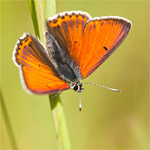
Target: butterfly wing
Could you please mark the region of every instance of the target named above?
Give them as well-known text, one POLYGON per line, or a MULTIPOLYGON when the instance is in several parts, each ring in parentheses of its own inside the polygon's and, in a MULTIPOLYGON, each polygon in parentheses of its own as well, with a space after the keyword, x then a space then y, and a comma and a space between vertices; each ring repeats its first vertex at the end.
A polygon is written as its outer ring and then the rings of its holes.
MULTIPOLYGON (((91 18, 90 15, 84 12, 75 11, 73 12, 66 12, 58 14, 58 15, 51 18, 47 21, 47 27, 48 31, 57 41, 62 48, 61 51, 62 51, 66 54, 70 53, 69 54, 73 62, 75 62, 79 67, 79 71, 82 77, 80 78, 85 78, 88 76, 101 64, 110 56, 123 41, 126 37, 131 27, 131 23, 129 20, 119 17, 111 17, 91 18)), ((73 65, 72 68, 75 69, 75 65, 73 65)), ((74 71, 77 72, 78 70, 74 71)))
POLYGON ((65 90, 69 88, 69 86, 64 82, 57 77, 53 71, 54 67, 50 60, 50 59, 45 49, 42 45, 37 39, 32 36, 28 34, 24 34, 19 40, 14 50, 14 61, 16 64, 16 65, 20 67, 21 72, 25 86, 29 92, 30 91, 36 94, 53 94, 57 92, 65 90))
POLYGON ((94 19, 88 21, 85 26, 81 45, 80 54, 78 58, 80 67, 80 71, 83 77, 84 78, 91 74, 94 70, 106 60, 116 49, 124 40, 128 34, 131 27, 131 22, 126 19, 119 17, 104 17, 100 18, 92 18, 94 19))
POLYGON ((91 17, 88 13, 83 12, 79 11, 69 11, 71 12, 66 12, 60 13, 57 15, 47 20, 47 28, 48 32, 52 35, 59 44, 62 49, 63 52, 64 50, 64 53, 69 54, 73 61, 78 62, 78 56, 80 52, 80 46, 81 44, 84 27, 86 23, 91 17))

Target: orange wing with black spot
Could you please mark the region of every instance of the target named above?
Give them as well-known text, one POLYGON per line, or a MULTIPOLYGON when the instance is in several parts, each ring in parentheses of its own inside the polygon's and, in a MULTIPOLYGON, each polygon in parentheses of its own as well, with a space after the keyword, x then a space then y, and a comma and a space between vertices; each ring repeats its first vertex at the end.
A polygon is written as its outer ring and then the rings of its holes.
POLYGON ((113 53, 116 49, 123 41, 126 37, 131 27, 131 22, 126 19, 119 17, 108 17, 94 18, 92 19, 89 14, 82 12, 74 11, 76 12, 66 12, 58 14, 58 15, 51 18, 47 21, 47 29, 50 34, 55 38, 62 48, 62 51, 69 53, 71 58, 77 63, 79 67, 80 73, 82 76, 82 78, 86 78, 89 75, 113 53))
POLYGON ((24 34, 24 36, 20 38, 14 50, 14 62, 19 66, 21 71, 21 75, 23 78, 24 83, 26 88, 33 93, 38 94, 54 94, 54 93, 68 89, 69 87, 66 83, 59 79, 52 70, 53 66, 47 53, 45 49, 39 41, 37 40, 32 36, 28 34, 24 34))
POLYGON ((104 17, 100 18, 96 18, 88 21, 85 26, 84 29, 83 34, 80 51, 81 51, 79 56, 78 58, 80 67, 80 71, 82 75, 84 78, 91 74, 94 70, 106 60, 116 49, 124 40, 128 34, 131 27, 131 22, 126 19, 119 17, 104 17))

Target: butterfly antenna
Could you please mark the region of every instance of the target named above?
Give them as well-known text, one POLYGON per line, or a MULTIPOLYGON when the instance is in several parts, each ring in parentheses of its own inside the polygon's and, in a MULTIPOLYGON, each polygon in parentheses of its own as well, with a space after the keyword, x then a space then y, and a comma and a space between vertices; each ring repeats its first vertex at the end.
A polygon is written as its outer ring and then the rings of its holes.
POLYGON ((111 88, 105 86, 92 83, 91 83, 85 82, 87 83, 81 83, 84 84, 88 84, 101 87, 107 89, 111 90, 115 92, 120 92, 120 90, 119 89, 115 89, 111 88))
POLYGON ((81 97, 81 93, 79 93, 79 109, 80 113, 82 110, 81 97))

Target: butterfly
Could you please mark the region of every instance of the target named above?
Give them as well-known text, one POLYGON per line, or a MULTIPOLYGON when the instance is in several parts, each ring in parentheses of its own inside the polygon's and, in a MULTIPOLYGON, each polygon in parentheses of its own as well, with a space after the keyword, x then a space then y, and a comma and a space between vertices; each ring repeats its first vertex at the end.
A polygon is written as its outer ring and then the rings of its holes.
POLYGON ((81 80, 86 78, 98 68, 116 49, 125 39, 129 32, 131 27, 131 21, 121 17, 110 16, 106 17, 98 17, 92 18, 88 13, 79 11, 72 11, 60 13, 50 18, 46 22, 46 29, 45 33, 46 43, 46 48, 39 40, 29 33, 25 33, 18 41, 14 49, 13 56, 13 60, 20 70, 23 83, 28 91, 37 94, 47 94, 51 95, 71 88, 76 91, 79 92, 83 91, 81 80))

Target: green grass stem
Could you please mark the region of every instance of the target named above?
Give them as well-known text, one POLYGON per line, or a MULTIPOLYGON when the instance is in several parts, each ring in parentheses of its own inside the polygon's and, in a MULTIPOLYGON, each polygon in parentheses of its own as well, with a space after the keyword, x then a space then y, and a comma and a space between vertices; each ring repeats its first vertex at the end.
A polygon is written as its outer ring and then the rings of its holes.
POLYGON ((1 90, 0 91, 0 99, 1 109, 4 120, 6 127, 9 139, 12 146, 12 148, 13 150, 17 150, 18 148, 16 140, 12 126, 9 116, 5 103, 3 97, 1 90))
POLYGON ((71 148, 70 142, 68 134, 67 126, 66 124, 64 112, 63 108, 59 95, 55 96, 49 96, 50 98, 50 103, 52 112, 54 117, 54 121, 56 130, 56 136, 58 140, 59 148, 65 150, 70 150, 71 148))

